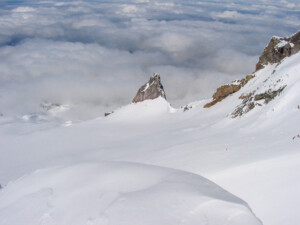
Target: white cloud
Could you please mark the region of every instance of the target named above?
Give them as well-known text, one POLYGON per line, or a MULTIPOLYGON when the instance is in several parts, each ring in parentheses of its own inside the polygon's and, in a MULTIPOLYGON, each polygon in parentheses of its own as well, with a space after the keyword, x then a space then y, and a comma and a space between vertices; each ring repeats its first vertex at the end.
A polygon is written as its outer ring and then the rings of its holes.
POLYGON ((79 111, 87 111, 85 115, 69 115, 73 117, 88 118, 90 115, 94 117, 102 114, 104 110, 111 110, 123 104, 129 103, 142 82, 148 79, 148 75, 145 70, 148 66, 150 62, 164 62, 163 55, 152 53, 147 54, 141 53, 132 54, 126 51, 112 50, 102 47, 97 44, 68 43, 64 42, 50 41, 34 39, 35 40, 29 40, 17 46, 3 47, 0 53, 0 68, 2 72, 0 76, 0 94, 0 106, 7 106, 2 108, 2 113, 6 114, 15 115, 28 113, 32 110, 36 110, 41 102, 45 100, 56 103, 75 105, 79 111), (90 109, 84 110, 83 107, 90 109))
POLYGON ((258 56, 251 56, 229 49, 225 49, 225 48, 220 50, 211 58, 206 59, 206 61, 207 65, 211 65, 211 67, 216 69, 217 71, 222 72, 227 74, 236 75, 242 74, 246 71, 252 72, 255 68, 255 64, 256 64, 258 60, 258 56))
POLYGON ((36 10, 34 8, 30 7, 16 7, 18 8, 14 8, 12 11, 12 12, 19 13, 33 12, 36 10))
POLYGON ((241 14, 236 11, 226 11, 219 13, 215 13, 213 14, 214 18, 227 18, 234 19, 232 18, 236 19, 242 16, 242 14, 241 14))
POLYGON ((124 5, 122 9, 123 12, 126 13, 133 13, 138 11, 138 7, 137 7, 134 5, 124 5))
POLYGON ((146 46, 152 48, 150 47, 158 48, 158 49, 168 53, 169 56, 175 60, 183 60, 192 56, 188 54, 192 52, 191 48, 196 46, 193 46, 193 40, 190 38, 182 34, 178 33, 174 33, 168 32, 161 34, 160 36, 156 36, 150 39, 147 39, 145 43, 146 46))
POLYGON ((0 11, 0 112, 10 115, 16 115, 36 111, 41 100, 46 100, 77 105, 71 109, 77 112, 70 116, 80 118, 91 118, 130 102, 137 90, 154 71, 161 74, 169 100, 176 105, 210 96, 216 87, 222 83, 245 75, 253 71, 257 58, 272 35, 286 36, 299 30, 299 7, 292 7, 297 1, 267 1, 253 0, 248 2, 240 1, 197 1, 189 0, 181 2, 171 0, 165 1, 132 0, 108 2, 96 1, 39 1, 29 0, 23 3, 9 2, 0 11))

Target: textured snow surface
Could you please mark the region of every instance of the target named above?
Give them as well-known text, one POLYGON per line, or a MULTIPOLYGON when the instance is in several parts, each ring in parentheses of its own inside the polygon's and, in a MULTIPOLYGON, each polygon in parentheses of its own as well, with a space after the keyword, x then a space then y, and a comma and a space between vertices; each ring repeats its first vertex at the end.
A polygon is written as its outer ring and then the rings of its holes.
POLYGON ((241 200, 225 191, 215 184, 200 176, 194 174, 156 167, 129 163, 95 163, 87 162, 76 165, 59 167, 36 171, 9 184, 0 194, 0 224, 14 225, 23 224, 70 224, 74 225, 89 224, 101 224, 122 225, 139 224, 156 225, 191 224, 209 224, 213 225, 226 224, 236 225, 245 224, 254 225, 261 224, 251 212, 246 204, 241 200))
POLYGON ((12 118, 0 117, 0 183, 3 187, 0 191, 0 224, 9 225, 30 224, 132 224, 161 224, 165 225, 172 224, 261 224, 254 214, 266 225, 298 224, 300 220, 299 208, 300 196, 299 172, 300 168, 300 128, 300 53, 284 59, 279 65, 270 65, 258 72, 242 89, 210 108, 202 108, 210 99, 188 104, 193 107, 184 113, 182 109, 175 109, 162 98, 124 106, 107 117, 101 117, 95 120, 59 126, 55 123, 48 122, 42 123, 16 121, 12 118), (262 103, 251 111, 233 119, 231 114, 243 101, 239 96, 251 93, 260 94, 270 90, 275 90, 285 86, 284 90, 268 104, 262 103), (253 215, 245 202, 247 202, 254 213, 253 215), (229 190, 230 194, 217 185, 229 190), (216 185, 204 178, 214 181, 216 185))
POLYGON ((215 180, 225 188, 241 197, 246 198, 248 203, 254 207, 255 211, 263 221, 268 221, 263 224, 298 224, 299 218, 297 215, 299 211, 299 206, 300 199, 299 190, 300 186, 299 171, 300 153, 292 154, 283 157, 279 157, 255 162, 232 169, 225 170, 210 176, 210 179, 215 180), (232 179, 238 180, 235 185, 231 185, 232 179), (255 172, 260 174, 258 176, 254 176, 255 172), (244 187, 252 187, 250 189, 244 187), (257 197, 261 195, 261 199, 257 197))

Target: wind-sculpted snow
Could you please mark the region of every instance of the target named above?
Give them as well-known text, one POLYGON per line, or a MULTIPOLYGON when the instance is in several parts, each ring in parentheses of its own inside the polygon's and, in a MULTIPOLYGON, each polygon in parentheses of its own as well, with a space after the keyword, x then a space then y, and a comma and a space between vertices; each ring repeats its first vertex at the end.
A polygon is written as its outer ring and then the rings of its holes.
POLYGON ((0 193, 0 224, 11 225, 25 224, 36 225, 40 224, 47 225, 64 225, 68 224, 77 225, 89 224, 114 225, 130 225, 134 224, 145 225, 166 225, 183 224, 189 225, 198 224, 223 225, 224 223, 232 225, 261 225, 260 221, 255 217, 245 202, 234 196, 208 180, 198 175, 159 167, 128 163, 114 162, 103 162, 99 163, 91 162, 40 170, 34 172, 8 184, 0 193))

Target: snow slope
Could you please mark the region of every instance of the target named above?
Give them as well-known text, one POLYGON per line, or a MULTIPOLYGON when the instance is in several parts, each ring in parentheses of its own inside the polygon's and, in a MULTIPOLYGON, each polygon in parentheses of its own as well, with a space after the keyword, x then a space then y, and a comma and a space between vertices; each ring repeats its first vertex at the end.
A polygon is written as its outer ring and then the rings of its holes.
MULTIPOLYGON (((247 202, 255 214, 266 225, 297 224, 300 219, 299 211, 300 193, 299 173, 300 161, 300 127, 300 75, 300 53, 284 59, 279 65, 270 65, 256 73, 254 78, 247 83, 242 89, 210 108, 202 108, 210 100, 204 100, 189 104, 192 108, 184 113, 182 109, 174 109, 164 99, 160 98, 122 107, 109 116, 67 126, 54 127, 42 124, 18 122, 8 118, 0 117, 0 155, 0 182, 4 188, 0 190, 0 220, 8 224, 23 224, 24 219, 40 222, 44 218, 43 224, 63 224, 69 221, 76 225, 73 215, 78 215, 78 224, 120 224, 120 220, 133 224, 159 224, 151 220, 156 218, 164 224, 198 224, 206 218, 215 218, 223 221, 211 221, 206 224, 224 224, 224 219, 233 215, 231 209, 244 215, 242 224, 259 224, 245 204, 228 193, 201 177, 189 173, 201 175, 211 180, 247 202), (284 90, 268 104, 261 101, 250 111, 237 118, 232 118, 232 114, 242 103, 241 95, 251 93, 260 94, 270 90, 275 90, 284 86, 284 90), (116 200, 106 215, 100 214, 112 198, 116 200), (210 194, 203 189, 205 182, 215 191, 210 194), (128 192, 124 202, 114 194, 128 192), (151 219, 146 216, 149 212, 159 214, 151 219), (110 180, 115 180, 104 189, 101 187, 110 180), (210 202, 203 212, 199 206, 210 202), (121 209, 133 210, 129 214, 125 212, 119 213, 121 209), (177 174, 171 182, 168 175, 177 174), (227 197, 221 201, 218 192, 227 197), (90 213, 86 212, 89 203, 91 207, 90 213), (101 195, 105 196, 103 200, 96 198, 101 195), (177 170, 163 169, 159 167, 167 167, 177 170), (215 209, 210 210, 210 204, 215 209), (61 215, 67 213, 67 218, 61 215), (53 208, 51 202, 55 203, 53 208)), ((235 215, 237 221, 241 218, 235 215)))
POLYGON ((9 184, 0 194, 0 210, 1 214, 0 224, 14 225, 29 224, 54 224, 61 225, 70 224, 74 225, 91 224, 103 224, 119 225, 142 224, 148 225, 157 224, 165 225, 180 224, 209 224, 213 225, 224 224, 238 225, 243 224, 256 225, 261 224, 243 201, 225 191, 213 183, 200 176, 184 172, 156 167, 129 163, 87 162, 78 164, 58 167, 36 171, 9 184))
POLYGON ((299 192, 300 185, 299 174, 299 165, 300 153, 268 159, 233 168, 231 168, 211 175, 209 178, 217 182, 231 192, 247 200, 248 203, 254 208, 257 215, 265 222, 264 224, 299 224, 299 218, 298 214, 300 197, 299 192))

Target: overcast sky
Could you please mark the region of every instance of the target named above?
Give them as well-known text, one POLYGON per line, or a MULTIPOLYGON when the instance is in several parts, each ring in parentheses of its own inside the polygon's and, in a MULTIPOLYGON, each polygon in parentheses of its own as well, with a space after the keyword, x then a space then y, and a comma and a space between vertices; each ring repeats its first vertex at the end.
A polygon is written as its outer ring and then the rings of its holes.
POLYGON ((0 113, 10 116, 16 116, 38 112, 41 101, 72 105, 73 109, 72 119, 90 119, 101 115, 105 112, 130 103, 140 86, 155 72, 160 74, 169 101, 175 106, 183 105, 196 100, 210 97, 219 85, 244 76, 253 72, 259 56, 272 36, 288 36, 300 30, 300 1, 269 0, 231 1, 162 0, 158 1, 151 0, 59 1, 46 0, 42 1, 16 1, 0 1, 0 113))

